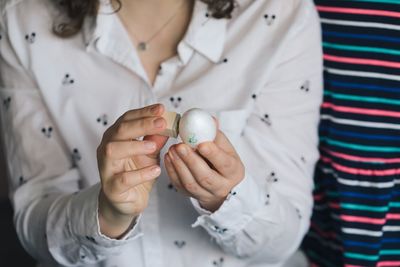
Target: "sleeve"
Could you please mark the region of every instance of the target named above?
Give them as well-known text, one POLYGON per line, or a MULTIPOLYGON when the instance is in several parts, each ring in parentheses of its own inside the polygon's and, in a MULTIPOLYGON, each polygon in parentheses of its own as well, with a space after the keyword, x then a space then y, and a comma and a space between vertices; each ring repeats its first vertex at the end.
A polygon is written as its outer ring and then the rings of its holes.
POLYGON ((84 266, 101 261, 111 255, 118 254, 121 248, 141 235, 136 224, 122 240, 116 240, 110 239, 100 233, 97 212, 99 184, 80 190, 80 175, 72 156, 72 151, 68 150, 45 104, 35 81, 31 76, 26 63, 29 59, 20 55, 26 55, 24 43, 21 39, 16 23, 17 19, 7 20, 7 12, 3 10, 0 19, 0 117, 2 132, 2 139, 6 157, 7 170, 9 178, 10 196, 14 209, 14 219, 16 231, 23 246, 31 255, 39 261, 51 265, 74 266, 84 266), (51 130, 51 138, 48 138, 49 131, 43 131, 44 127, 51 130))
POLYGON ((286 260, 295 252, 308 229, 313 204, 312 195, 314 166, 319 157, 318 148, 318 135, 319 111, 322 98, 322 53, 318 15, 311 1, 298 1, 303 3, 292 22, 296 26, 288 32, 286 38, 279 50, 275 67, 264 86, 253 96, 255 102, 241 138, 234 143, 246 167, 245 178, 231 192, 220 208, 214 213, 203 210, 196 201, 192 199, 194 207, 200 215, 194 225, 203 227, 224 250, 241 258, 245 258, 254 263, 280 263, 286 260))

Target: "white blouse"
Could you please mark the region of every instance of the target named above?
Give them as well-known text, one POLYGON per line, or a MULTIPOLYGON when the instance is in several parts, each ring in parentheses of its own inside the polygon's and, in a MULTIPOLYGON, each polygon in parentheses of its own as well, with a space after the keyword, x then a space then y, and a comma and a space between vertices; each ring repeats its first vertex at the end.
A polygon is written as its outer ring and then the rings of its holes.
MULTIPOLYGON (((63 39, 52 34, 52 24, 61 17, 54 5, 60 1, 40 0, 2 0, 0 4, 0 76, 1 118, 9 175, 11 197, 15 210, 15 224, 20 239, 25 249, 45 266, 174 267, 234 267, 279 266, 295 252, 308 228, 312 207, 313 169, 318 156, 317 126, 322 95, 322 56, 318 16, 311 0, 238 0, 232 19, 213 19, 207 12, 207 5, 197 0, 188 30, 178 47, 178 54, 162 63, 154 85, 150 84, 137 53, 117 15, 112 12, 110 4, 102 1, 98 18, 86 19, 83 30, 73 38, 63 39), (162 162, 162 172, 152 193, 149 205, 136 224, 122 240, 114 240, 100 234, 97 216, 99 186, 96 152, 104 131, 125 111, 156 103, 163 103, 167 109, 181 113, 195 106, 209 111, 219 119, 221 129, 233 143, 246 167, 246 178, 234 188, 219 210, 212 214, 200 208, 196 202, 176 192, 170 183, 162 162)), ((170 139, 160 158, 170 145, 179 141, 170 139)))

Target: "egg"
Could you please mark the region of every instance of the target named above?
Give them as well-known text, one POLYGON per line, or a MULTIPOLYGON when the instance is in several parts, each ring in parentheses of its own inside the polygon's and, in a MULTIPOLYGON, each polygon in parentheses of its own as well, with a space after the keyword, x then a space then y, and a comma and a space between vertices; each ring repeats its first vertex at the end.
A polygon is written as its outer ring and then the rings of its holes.
POLYGON ((211 115, 206 111, 198 108, 194 108, 185 112, 182 116, 179 122, 179 135, 184 143, 192 147, 192 148, 196 148, 200 144, 204 142, 210 141, 214 141, 217 131, 216 123, 211 115))

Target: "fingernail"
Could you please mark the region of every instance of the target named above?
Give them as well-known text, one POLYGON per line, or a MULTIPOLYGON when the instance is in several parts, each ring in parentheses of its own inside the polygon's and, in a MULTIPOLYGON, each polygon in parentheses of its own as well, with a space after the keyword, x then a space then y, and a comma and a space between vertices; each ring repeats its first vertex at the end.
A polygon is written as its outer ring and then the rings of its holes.
POLYGON ((158 128, 162 128, 164 125, 164 120, 163 118, 159 118, 155 120, 154 123, 155 127, 158 128))
POLYGON ((145 140, 144 145, 147 150, 154 150, 156 148, 156 144, 153 142, 146 141, 145 140))
POLYGON ((177 151, 178 149, 178 153, 182 156, 186 156, 188 152, 187 153, 187 148, 185 146, 181 145, 182 146, 178 146, 177 151))
POLYGON ((161 171, 160 167, 156 166, 152 168, 151 169, 151 173, 154 175, 158 175, 161 171))

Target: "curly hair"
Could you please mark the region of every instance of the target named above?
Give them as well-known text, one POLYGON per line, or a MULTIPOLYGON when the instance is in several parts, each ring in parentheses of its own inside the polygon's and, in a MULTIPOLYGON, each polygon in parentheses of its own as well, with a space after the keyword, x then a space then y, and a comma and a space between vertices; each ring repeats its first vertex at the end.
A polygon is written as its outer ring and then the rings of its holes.
MULTIPOLYGON (((60 4, 61 9, 68 19, 67 22, 61 23, 55 23, 53 29, 56 35, 60 36, 65 38, 73 36, 78 33, 82 29, 83 23, 86 17, 92 17, 96 16, 100 5, 100 0, 88 0, 84 1, 80 0, 63 0, 60 4)), ((201 1, 207 4, 211 16, 218 19, 223 18, 230 18, 233 10, 235 6, 235 0, 194 0, 197 1, 201 1)), ((119 4, 119 9, 115 11, 118 12, 122 5, 120 0, 116 0, 119 4)))

